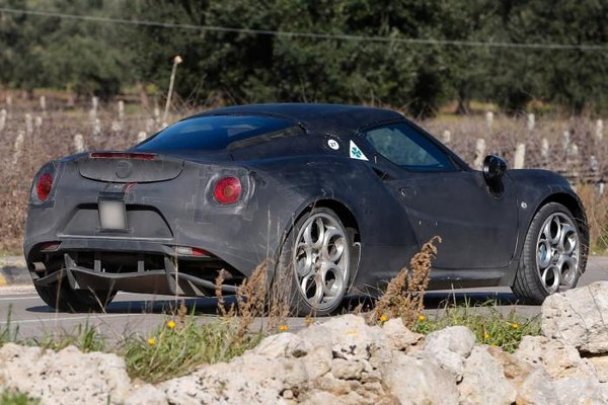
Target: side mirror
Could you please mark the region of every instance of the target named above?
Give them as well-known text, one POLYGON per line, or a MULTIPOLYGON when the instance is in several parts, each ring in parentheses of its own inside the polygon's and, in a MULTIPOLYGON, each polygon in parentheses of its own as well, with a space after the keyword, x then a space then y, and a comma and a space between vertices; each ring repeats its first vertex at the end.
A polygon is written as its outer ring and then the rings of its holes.
POLYGON ((489 155, 484 158, 483 167, 483 172, 484 178, 488 184, 495 184, 499 182, 507 169, 507 164, 505 160, 497 156, 493 155, 489 155))

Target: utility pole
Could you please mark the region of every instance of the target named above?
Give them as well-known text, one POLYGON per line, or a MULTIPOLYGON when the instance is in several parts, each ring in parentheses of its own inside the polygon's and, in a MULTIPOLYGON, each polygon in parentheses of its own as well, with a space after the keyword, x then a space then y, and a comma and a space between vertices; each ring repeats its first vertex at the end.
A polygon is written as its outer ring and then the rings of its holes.
POLYGON ((167 126, 167 120, 173 91, 177 65, 181 64, 184 60, 178 55, 174 57, 172 70, 170 78, 170 83, 168 91, 164 113, 163 112, 162 126, 165 127, 167 126))

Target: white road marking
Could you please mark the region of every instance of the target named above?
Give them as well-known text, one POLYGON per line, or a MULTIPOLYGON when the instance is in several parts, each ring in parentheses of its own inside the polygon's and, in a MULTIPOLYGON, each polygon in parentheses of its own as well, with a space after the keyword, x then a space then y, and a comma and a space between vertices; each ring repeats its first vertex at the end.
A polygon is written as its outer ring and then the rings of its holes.
MULTIPOLYGON (((64 317, 40 318, 35 319, 17 320, 11 320, 10 324, 21 324, 38 322, 39 323, 44 323, 60 321, 81 320, 88 320, 112 318, 127 317, 141 314, 110 314, 90 316, 64 317)), ((6 321, 0 321, 0 325, 4 325, 10 323, 6 321)))
POLYGON ((6 297, 0 298, 0 301, 5 301, 24 300, 40 300, 40 297, 37 295, 33 296, 25 296, 27 297, 20 296, 6 297))

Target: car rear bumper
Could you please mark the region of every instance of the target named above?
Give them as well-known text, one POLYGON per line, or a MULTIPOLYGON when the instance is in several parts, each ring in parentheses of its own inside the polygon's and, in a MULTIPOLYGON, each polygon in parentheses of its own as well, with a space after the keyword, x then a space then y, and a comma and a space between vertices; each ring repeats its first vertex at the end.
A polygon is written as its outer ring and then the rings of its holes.
POLYGON ((223 260, 209 253, 202 256, 181 255, 176 253, 175 246, 158 241, 144 240, 123 240, 91 238, 60 239, 60 245, 50 251, 44 250, 44 245, 38 244, 30 249, 27 262, 34 284, 41 286, 48 285, 58 281, 68 282, 71 288, 100 291, 126 291, 130 292, 190 296, 207 296, 215 294, 215 280, 221 268, 226 271, 225 282, 218 287, 225 293, 234 293, 244 276, 223 260))

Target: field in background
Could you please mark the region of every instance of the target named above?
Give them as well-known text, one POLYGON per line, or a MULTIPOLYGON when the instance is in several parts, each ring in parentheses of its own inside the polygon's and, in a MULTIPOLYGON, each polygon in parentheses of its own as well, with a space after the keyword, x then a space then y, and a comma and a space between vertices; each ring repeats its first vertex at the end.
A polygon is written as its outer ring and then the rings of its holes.
MULTIPOLYGON (((87 100, 84 107, 71 107, 64 100, 35 98, 28 102, 1 97, 0 105, 0 191, 2 198, 0 202, 0 251, 16 254, 20 252, 28 197, 31 180, 40 166, 49 160, 74 153, 83 148, 87 150, 118 150, 126 148, 158 130, 163 124, 162 110, 158 108, 142 109, 136 102, 99 105, 87 100)), ((608 132, 605 137, 602 122, 585 118, 561 119, 525 116, 518 118, 483 113, 469 116, 444 115, 418 123, 448 145, 472 166, 479 167, 482 157, 491 152, 507 158, 510 167, 543 168, 561 172, 575 185, 585 204, 591 225, 593 249, 604 250, 608 245, 608 193, 603 192, 603 182, 608 172, 608 132)), ((165 120, 169 123, 199 110, 185 106, 165 120)))

